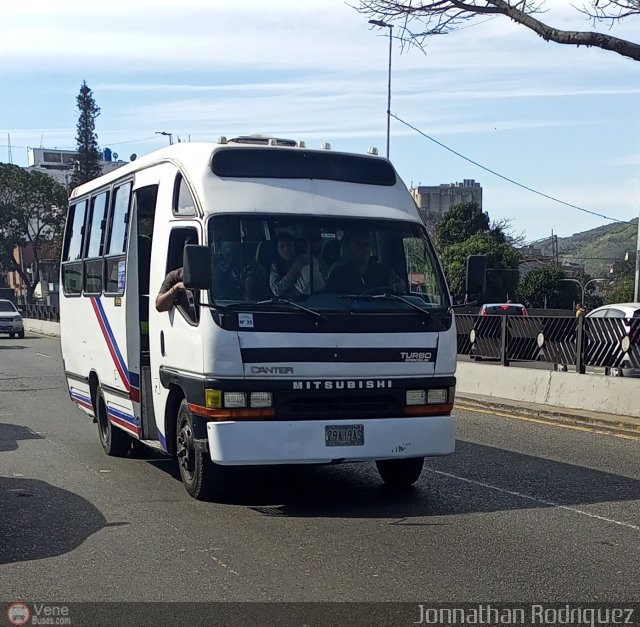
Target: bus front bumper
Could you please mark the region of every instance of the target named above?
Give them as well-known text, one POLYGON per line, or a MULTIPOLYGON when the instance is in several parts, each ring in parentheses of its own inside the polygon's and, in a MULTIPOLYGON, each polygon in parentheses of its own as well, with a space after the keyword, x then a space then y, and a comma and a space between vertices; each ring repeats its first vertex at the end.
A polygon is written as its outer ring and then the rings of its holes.
POLYGON ((446 455, 455 450, 455 418, 449 414, 424 417, 408 417, 356 420, 250 421, 209 422, 206 426, 211 461, 224 465, 315 464, 446 455), (355 429, 359 434, 357 445, 347 444, 334 445, 337 431, 345 431, 352 436, 355 429))

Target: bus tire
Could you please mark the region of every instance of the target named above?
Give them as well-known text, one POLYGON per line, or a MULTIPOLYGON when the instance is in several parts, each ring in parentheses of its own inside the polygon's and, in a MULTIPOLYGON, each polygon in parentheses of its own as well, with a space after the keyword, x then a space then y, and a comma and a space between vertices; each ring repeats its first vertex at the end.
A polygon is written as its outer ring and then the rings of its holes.
POLYGON ((397 459, 387 460, 376 460, 376 466, 379 474, 383 482, 388 486, 394 488, 402 488, 411 486, 418 480, 422 471, 424 462, 424 457, 397 459))
POLYGON ((107 405, 102 391, 99 387, 96 392, 95 409, 95 413, 98 425, 99 437, 101 445, 104 451, 108 456, 121 457, 125 456, 131 447, 131 437, 122 430, 114 426, 108 418, 107 405))
POLYGON ((218 491, 219 477, 221 469, 212 462, 206 451, 197 450, 194 443, 194 429, 193 416, 188 407, 187 401, 183 399, 178 410, 176 430, 176 453, 180 475, 184 486, 189 495, 198 500, 205 500, 215 495, 218 491))

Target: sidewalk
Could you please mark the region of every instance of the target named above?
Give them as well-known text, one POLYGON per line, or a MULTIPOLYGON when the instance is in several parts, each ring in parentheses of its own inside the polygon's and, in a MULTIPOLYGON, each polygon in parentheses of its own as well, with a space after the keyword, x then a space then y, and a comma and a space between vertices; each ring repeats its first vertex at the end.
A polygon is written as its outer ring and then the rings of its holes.
POLYGON ((467 410, 481 409, 505 413, 511 415, 563 423, 569 425, 585 427, 611 433, 640 437, 640 418, 588 411, 589 410, 563 408, 550 405, 539 404, 465 393, 466 394, 457 394, 454 409, 467 410))
POLYGON ((23 318, 25 333, 33 333, 56 337, 60 337, 60 323, 35 319, 23 318))

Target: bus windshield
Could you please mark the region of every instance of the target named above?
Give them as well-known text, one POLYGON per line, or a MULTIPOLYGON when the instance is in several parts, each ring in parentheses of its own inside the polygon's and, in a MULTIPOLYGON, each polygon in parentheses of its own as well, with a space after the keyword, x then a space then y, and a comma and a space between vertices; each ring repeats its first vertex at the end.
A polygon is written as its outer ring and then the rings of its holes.
POLYGON ((352 311, 356 308, 407 311, 418 309, 440 309, 449 307, 449 295, 432 246, 423 226, 417 223, 387 220, 313 216, 249 215, 215 215, 208 223, 212 262, 212 300, 216 306, 254 303, 263 306, 279 301, 302 303, 313 310, 339 310, 352 311))

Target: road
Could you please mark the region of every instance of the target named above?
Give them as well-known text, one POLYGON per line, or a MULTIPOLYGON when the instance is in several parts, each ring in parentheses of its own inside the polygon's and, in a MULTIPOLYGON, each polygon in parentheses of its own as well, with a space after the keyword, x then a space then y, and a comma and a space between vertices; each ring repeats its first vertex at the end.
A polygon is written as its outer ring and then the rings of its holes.
POLYGON ((395 496, 382 488, 372 464, 297 469, 263 469, 239 473, 237 495, 230 503, 203 503, 191 499, 181 485, 173 462, 153 453, 124 459, 106 458, 99 445, 96 426, 68 400, 57 339, 33 336, 20 340, 0 339, 0 589, 5 600, 124 601, 417 601, 640 601, 637 557, 640 553, 640 441, 466 411, 458 412, 458 451, 448 458, 429 459, 417 488, 395 496))

